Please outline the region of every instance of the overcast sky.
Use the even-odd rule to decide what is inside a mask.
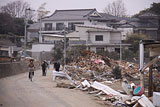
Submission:
[[[32,8],[37,9],[41,4],[45,2],[47,3],[46,8],[47,10],[51,11],[52,14],[57,8],[57,10],[64,9],[81,9],[96,8],[99,12],[103,12],[103,10],[107,4],[112,2],[116,0],[24,0],[26,1],[30,4]],[[138,13],[139,11],[147,8],[151,6],[149,5],[152,4],[154,2],[158,3],[159,2],[160,4],[160,0],[123,0],[124,3],[127,10],[128,15],[132,15]],[[4,5],[9,2],[10,2],[15,0],[0,0],[0,6]]]

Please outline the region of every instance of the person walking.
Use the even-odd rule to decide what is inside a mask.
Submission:
[[[35,67],[33,61],[35,60],[31,59],[30,58],[30,62],[28,66],[29,70],[29,78],[32,82],[33,75],[34,77],[34,73]]]
[[[46,71],[47,65],[45,61],[43,61],[41,65],[42,67],[42,76],[46,76]]]
[[[58,73],[60,68],[60,63],[59,62],[55,62],[54,64],[54,68]]]

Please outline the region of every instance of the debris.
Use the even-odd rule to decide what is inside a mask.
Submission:
[[[90,83],[86,80],[82,81],[84,82],[81,82],[84,87],[87,87],[85,86],[90,87]]]
[[[113,84],[113,82],[111,81],[103,81],[106,83]]]
[[[113,96],[117,96],[117,99],[124,101],[129,99],[130,97],[131,96],[124,95],[120,93],[119,92],[114,90],[114,89],[111,88],[106,85],[100,83],[96,81],[92,84],[91,83],[91,87],[93,87],[94,88],[102,91],[108,95]]]
[[[129,95],[131,94],[131,86],[125,78],[124,81],[122,83],[123,90]]]
[[[73,87],[77,89],[79,89],[83,91],[88,91],[88,94],[95,94],[96,98],[98,98],[99,101],[103,101],[103,104],[110,105],[121,106],[125,107],[126,106],[132,106],[136,107],[140,105],[143,106],[148,107],[152,107],[153,104],[152,104],[146,96],[142,95],[144,93],[144,89],[139,86],[138,85],[135,89],[135,84],[139,84],[140,74],[138,69],[138,65],[134,63],[131,63],[123,61],[118,61],[110,59],[110,58],[98,55],[95,53],[87,51],[85,51],[83,56],[80,56],[75,59],[74,62],[69,63],[66,67],[66,72],[59,72],[53,71],[53,80],[55,80],[55,77],[58,76],[68,78],[73,85],[69,84],[61,83],[62,84],[57,84],[58,87],[68,88]],[[155,74],[153,78],[155,80],[159,75]],[[148,75],[148,72],[146,72],[146,75]],[[119,91],[117,91],[113,89],[117,89]],[[157,84],[159,84],[158,81]],[[123,83],[122,81],[123,78]],[[137,96],[132,96],[135,95]]]
[[[67,88],[72,89],[76,87],[70,84],[68,84],[61,82],[63,83],[57,83],[57,86],[55,87],[63,88]]]
[[[126,107],[126,104],[122,102],[118,101],[115,101],[113,105],[117,106]]]
[[[153,92],[153,105],[156,106],[160,106],[160,92]]]
[[[114,66],[112,73],[114,74],[114,78],[117,79],[121,79],[122,78],[121,71],[119,67],[120,66],[116,66],[115,68]]]
[[[154,107],[151,101],[143,94],[139,100],[138,101],[139,104],[143,107]]]
[[[99,90],[94,90],[96,91],[91,91],[87,93],[89,94],[96,94],[100,92]]]
[[[95,95],[98,96],[99,96],[104,94],[103,90],[102,92],[101,90],[100,92]]]
[[[65,77],[69,79],[73,84],[74,82],[69,75],[63,72],[52,71],[53,73],[53,79],[54,81],[56,76],[63,77]]]
[[[129,83],[125,78],[122,83],[123,90],[125,91],[127,95],[133,95],[134,87],[135,89],[135,84],[133,83],[129,84]]]
[[[140,86],[138,86],[134,89],[133,94],[139,96],[140,96],[144,93],[144,89]]]

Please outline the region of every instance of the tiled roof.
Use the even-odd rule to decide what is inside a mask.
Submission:
[[[108,30],[112,30],[113,28],[107,26],[97,25],[77,25],[78,27],[82,27],[95,28],[104,29]]]
[[[104,20],[104,21],[111,20],[116,20],[117,18],[117,17],[104,13],[98,13],[102,16],[100,17],[91,17],[93,16],[89,17],[90,19],[99,21]]]
[[[41,20],[47,20],[45,21],[50,20],[54,21],[61,20],[82,20],[87,19],[87,16],[93,12],[97,10],[95,9],[75,9],[71,10],[57,10],[50,16],[44,18]]]

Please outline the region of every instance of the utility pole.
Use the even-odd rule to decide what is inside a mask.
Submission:
[[[48,11],[42,11],[44,10],[40,11],[42,10],[38,10],[36,11],[40,13],[40,19],[39,17],[40,25],[39,38],[39,43],[42,43],[43,42],[42,37],[42,17],[44,17],[44,13],[46,12],[50,12]]]
[[[27,14],[27,10],[30,11],[36,11],[29,8],[27,9],[25,9],[25,13],[24,22],[25,26],[24,33],[24,53],[26,57],[26,53],[27,43],[27,27],[28,23]]]
[[[122,61],[122,34],[120,34],[120,61]]]
[[[42,33],[41,35],[42,27],[42,17],[40,17],[40,27],[39,38],[39,42],[42,43]]]
[[[24,22],[25,26],[24,33],[24,54],[26,57],[26,53],[27,41],[27,26],[28,22],[27,17],[27,9],[25,9],[25,13]]]
[[[66,28],[64,24],[64,70],[65,72],[66,60]]]

